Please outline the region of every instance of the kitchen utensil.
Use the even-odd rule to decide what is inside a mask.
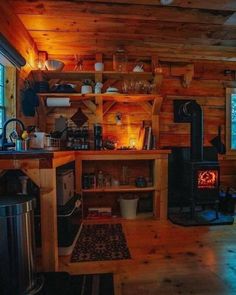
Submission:
[[[128,58],[124,49],[120,48],[119,47],[113,56],[113,69],[116,71],[121,72],[125,72],[127,69]]]
[[[75,84],[56,84],[52,87],[51,91],[59,93],[75,93],[76,91],[75,89],[77,85]]]
[[[46,133],[44,132],[34,132],[31,137],[30,140],[30,148],[35,149],[43,149],[45,145],[46,137]]]
[[[210,141],[212,145],[216,148],[218,153],[221,154],[225,154],[226,150],[225,145],[222,141],[221,138],[221,126],[218,126],[218,135],[215,137]]]
[[[13,130],[10,134],[9,136],[11,140],[12,142],[14,138],[14,140],[15,140],[19,138],[19,136],[16,130]]]
[[[84,123],[88,121],[88,118],[82,111],[80,107],[75,114],[71,117],[71,120],[79,127],[81,127]]]
[[[118,93],[119,90],[117,88],[113,87],[108,87],[106,91],[106,93]]]
[[[61,61],[57,60],[47,60],[45,61],[45,65],[47,69],[47,70],[52,71],[61,71],[63,69],[64,65],[65,64]]]
[[[24,151],[28,150],[29,142],[29,140],[27,140],[17,139],[15,145],[15,150],[18,151]]]
[[[95,66],[95,71],[103,71],[104,69],[104,64],[101,62],[97,62],[96,64],[95,62],[94,68]]]
[[[60,150],[61,142],[62,141],[58,138],[54,138],[49,135],[47,135],[45,139],[45,149],[50,150]]]
[[[83,94],[87,94],[92,93],[92,86],[90,85],[82,85],[81,89],[81,93]]]
[[[141,64],[138,64],[133,68],[133,72],[143,72],[144,71],[143,68],[143,64],[139,63]]]
[[[58,138],[58,139],[62,137],[63,133],[69,128],[67,127],[65,128],[61,131],[54,131],[50,133],[50,136],[53,138]]]

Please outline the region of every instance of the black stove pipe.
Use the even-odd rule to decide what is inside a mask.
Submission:
[[[182,105],[182,111],[184,115],[189,117],[191,124],[191,145],[190,149],[191,153],[191,161],[203,161],[203,116],[201,106],[195,101],[188,101]]]

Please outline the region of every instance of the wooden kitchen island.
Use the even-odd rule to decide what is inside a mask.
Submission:
[[[40,189],[41,230],[42,242],[42,271],[58,271],[57,225],[56,180],[56,168],[71,162],[75,161],[76,187],[76,193],[84,194],[92,191],[83,190],[82,185],[82,176],[84,164],[89,163],[93,163],[103,161],[140,161],[141,165],[145,161],[152,163],[151,167],[153,174],[153,183],[151,187],[146,189],[152,191],[153,195],[153,218],[163,220],[167,219],[168,173],[168,158],[169,150],[151,150],[147,151],[127,150],[117,150],[113,151],[58,151],[54,152],[50,151],[38,151],[16,152],[5,151],[0,152],[0,171],[9,170],[20,170],[26,174]],[[137,188],[130,186],[122,189],[126,192],[134,192],[139,190]],[[110,188],[110,191],[123,191],[120,187],[114,189]],[[109,192],[108,188],[101,188],[100,192]]]

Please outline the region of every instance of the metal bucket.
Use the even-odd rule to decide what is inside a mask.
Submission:
[[[36,276],[35,267],[35,252],[34,229],[34,216],[33,209],[35,204],[34,199],[23,195],[19,196],[12,196],[0,197],[0,230],[1,234],[0,245],[0,285],[1,295],[32,295],[37,293],[41,289],[43,284],[41,279]]]

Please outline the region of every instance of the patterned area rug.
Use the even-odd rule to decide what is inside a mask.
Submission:
[[[90,224],[88,225],[83,225],[80,235],[77,241],[71,257],[71,262],[97,261],[108,260],[114,260],[129,259],[131,258],[129,250],[127,246],[125,236],[122,230],[122,224]]]

